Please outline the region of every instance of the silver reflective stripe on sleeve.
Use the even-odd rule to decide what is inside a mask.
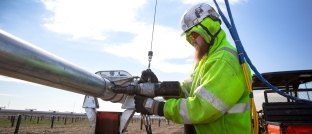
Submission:
[[[242,113],[250,109],[250,103],[237,103],[239,104],[235,104],[232,108],[227,111],[227,113],[231,114],[234,113]]]
[[[236,51],[227,47],[224,47],[218,50],[219,51],[224,50],[229,52],[233,55],[238,58],[238,55]]]
[[[184,124],[191,124],[191,122],[189,118],[187,107],[187,103],[186,105],[187,99],[181,99],[180,106],[180,115],[183,119]]]
[[[205,88],[202,86],[201,86],[196,89],[195,94],[196,94],[208,102],[212,104],[211,105],[221,112],[223,113],[227,112],[229,108],[228,107],[223,101],[216,96],[214,95]]]

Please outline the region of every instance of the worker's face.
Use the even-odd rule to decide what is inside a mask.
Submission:
[[[208,45],[204,39],[200,34],[193,32],[190,34],[191,38],[190,36],[191,41],[190,43],[194,46],[195,50],[195,62],[198,63],[204,55],[207,51],[208,52],[209,45],[208,47]]]

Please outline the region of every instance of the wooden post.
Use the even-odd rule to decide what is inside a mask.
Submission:
[[[51,127],[52,129],[54,125],[54,122],[55,116],[52,116]]]
[[[18,118],[16,126],[14,133],[14,134],[18,134],[19,128],[20,127],[21,119],[22,118],[21,115],[18,115]]]
[[[39,118],[41,117],[37,116],[37,124],[39,124]]]
[[[11,127],[13,127],[15,122],[15,116],[11,116]]]
[[[143,124],[143,118],[141,118],[140,129],[141,130],[142,130]]]
[[[67,121],[67,117],[65,117],[65,120],[64,125],[66,125]]]

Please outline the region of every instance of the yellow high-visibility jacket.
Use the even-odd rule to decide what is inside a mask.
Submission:
[[[210,48],[209,51],[194,68],[194,70],[189,80],[185,80],[182,84],[182,91],[184,98],[174,99],[168,99],[164,106],[164,116],[168,119],[181,124],[193,124],[197,133],[198,134],[236,134],[251,133],[250,105],[249,96],[242,67],[240,65],[235,48],[227,41],[225,33],[222,29],[214,43]]]

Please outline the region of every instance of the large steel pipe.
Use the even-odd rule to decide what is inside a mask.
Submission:
[[[106,79],[92,73],[90,73],[78,67],[73,65],[66,61],[50,53],[16,37],[0,29],[0,75],[3,75],[36,83],[65,90],[87,95],[93,96],[101,98],[105,100],[119,100],[122,98],[113,98],[117,96],[110,90],[108,90],[110,86],[110,82]]]

